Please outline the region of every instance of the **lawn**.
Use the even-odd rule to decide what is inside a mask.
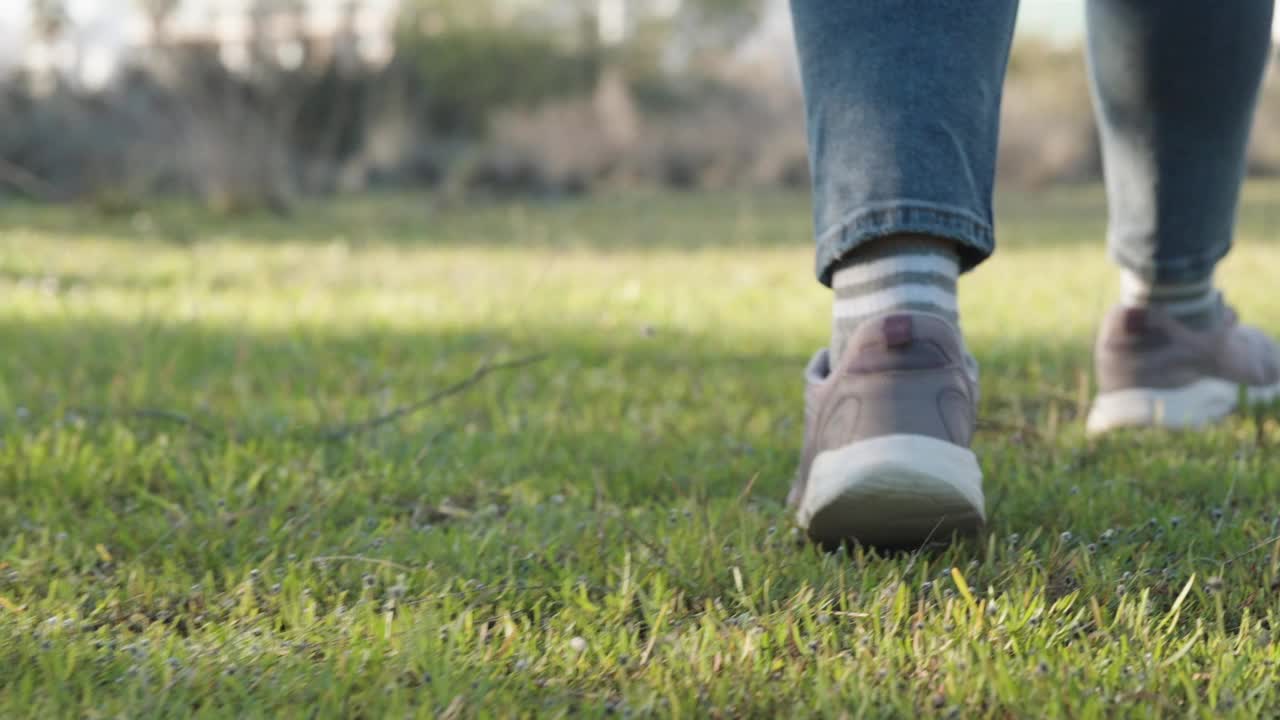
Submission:
[[[829,294],[813,282],[805,198],[796,195],[634,196],[545,204],[457,207],[401,196],[309,204],[291,218],[215,219],[176,205],[122,218],[79,209],[0,206],[0,717],[403,716],[961,717],[1250,716],[1280,713],[1280,503],[1280,427],[1274,414],[1234,419],[1206,434],[1129,433],[1091,442],[1084,434],[1093,328],[1117,286],[1101,250],[1105,213],[1097,189],[1001,197],[1003,253],[961,284],[964,326],[983,368],[981,453],[991,521],[985,534],[938,551],[886,557],[861,549],[825,554],[800,541],[782,504],[801,442],[801,367],[828,334]],[[1280,187],[1252,187],[1224,282],[1245,318],[1280,333]]]

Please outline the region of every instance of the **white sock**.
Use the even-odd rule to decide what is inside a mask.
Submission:
[[[1129,307],[1159,306],[1182,322],[1197,328],[1211,327],[1218,321],[1221,311],[1220,292],[1216,289],[1212,276],[1199,281],[1184,283],[1153,283],[1128,270],[1121,270],[1121,303]]]
[[[925,237],[893,237],[857,249],[843,260],[834,273],[832,285],[835,292],[831,342],[832,364],[839,363],[848,339],[862,322],[872,317],[896,311],[928,312],[943,317],[959,327],[956,287],[959,271],[959,259],[951,242]]]

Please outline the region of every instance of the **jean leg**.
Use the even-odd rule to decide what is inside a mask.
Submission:
[[[965,270],[984,260],[994,249],[992,205],[1001,94],[1018,4],[1017,0],[791,0],[804,89],[813,184],[818,278],[828,285],[834,265],[852,249],[877,238],[901,234],[923,234],[955,240]]]
[[[1273,0],[1232,0],[1223,3],[1200,0],[1091,0],[1087,3],[1090,71],[1104,155],[1110,213],[1109,247],[1114,261],[1153,282],[1193,282],[1205,279],[1230,248],[1254,107],[1269,52]]]

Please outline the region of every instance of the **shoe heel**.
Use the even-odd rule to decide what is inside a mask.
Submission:
[[[985,502],[982,490],[982,472],[973,451],[932,437],[917,435],[892,435],[862,441],[818,455],[812,466],[805,495],[798,508],[797,520],[813,540],[829,544],[849,540],[878,547],[913,548],[934,540],[945,541],[953,535],[975,533],[985,522]]]
[[[1201,427],[1219,421],[1232,413],[1239,406],[1240,390],[1238,386],[1223,380],[1212,378],[1205,378],[1180,388],[1167,389],[1135,388],[1100,394],[1096,397],[1086,422],[1086,429],[1089,434],[1094,435],[1121,428],[1160,427],[1174,429],[1188,429]]]

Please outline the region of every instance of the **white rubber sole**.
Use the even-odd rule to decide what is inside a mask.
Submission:
[[[1199,428],[1225,418],[1238,408],[1240,396],[1240,386],[1220,379],[1205,378],[1180,388],[1172,389],[1137,388],[1100,394],[1095,400],[1086,422],[1086,429],[1089,434],[1097,434],[1120,428],[1157,427],[1176,429]],[[1266,404],[1280,398],[1280,384],[1271,386],[1253,387],[1244,390],[1247,404]]]
[[[915,435],[891,435],[863,441],[817,455],[812,465],[805,492],[797,511],[797,522],[816,541],[829,544],[849,540],[880,547],[917,547],[932,540],[945,541],[955,534],[973,533],[985,523],[985,502],[982,490],[982,473],[973,451],[931,437]]]

